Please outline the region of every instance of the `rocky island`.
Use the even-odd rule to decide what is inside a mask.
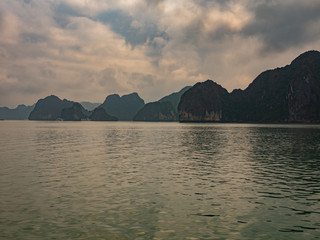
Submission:
[[[136,93],[130,93],[132,94],[124,95],[121,97],[117,94],[110,95],[106,97],[105,101],[99,107],[99,108],[103,108],[106,112],[107,113],[117,118],[121,121],[132,121],[137,112],[145,105],[144,100]]]
[[[31,111],[33,110],[34,106],[27,106],[23,104],[19,105],[16,108],[12,109],[11,109],[7,107],[0,107],[0,120],[24,120],[28,119],[28,117]]]
[[[75,102],[70,108],[63,108],[61,112],[61,119],[63,119],[65,121],[74,121],[89,120],[89,117],[91,113],[85,109],[84,108],[80,103]]]
[[[82,104],[64,99],[62,100],[56,96],[52,95],[39,100],[32,106],[19,105],[15,110],[4,107],[0,107],[0,119],[58,120],[71,121],[91,120],[96,121],[169,121],[192,122],[222,122],[245,123],[320,123],[320,51],[309,51],[300,55],[287,66],[263,72],[244,90],[238,89],[234,90],[230,93],[220,85],[211,80],[197,83],[192,87],[185,87],[179,91],[166,96],[155,102],[146,103],[136,92],[121,96],[117,94],[108,95],[102,104],[86,102]]]
[[[310,51],[300,55],[289,65],[284,67],[266,71],[262,73],[244,90],[237,89],[230,93],[220,85],[210,80],[196,84],[182,95],[178,108],[180,122],[237,122],[260,123],[320,123],[320,52],[316,51]]]
[[[52,95],[49,96],[43,99],[38,100],[34,108],[30,114],[28,118],[30,120],[56,120],[61,117],[62,110],[65,108],[71,108],[74,102],[67,100],[66,99],[62,100],[56,96]]]
[[[29,114],[29,120],[47,120],[52,121],[56,120],[71,121],[80,121],[84,120],[101,121],[117,121],[117,118],[106,113],[104,109],[99,107],[91,111],[86,110],[80,103],[75,102],[67,100],[66,99],[62,100],[56,96],[52,95],[42,99],[38,100],[33,111]]]

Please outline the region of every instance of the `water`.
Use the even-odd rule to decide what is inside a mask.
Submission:
[[[313,125],[184,124],[174,123],[100,122],[47,122],[25,121],[0,121],[0,239],[320,239],[320,126]]]

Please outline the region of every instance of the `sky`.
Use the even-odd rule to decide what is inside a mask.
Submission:
[[[107,95],[115,93],[120,95],[136,92],[147,102],[155,101],[186,86],[211,79],[230,91],[239,88],[244,89],[263,71],[287,65],[300,54],[309,50],[320,50],[320,0],[188,0],[30,0],[0,0],[0,106],[14,107],[21,103],[32,105],[39,99],[53,94],[61,98],[77,101],[103,102]]]

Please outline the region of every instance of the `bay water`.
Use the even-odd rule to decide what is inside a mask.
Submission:
[[[0,121],[0,239],[320,239],[320,125],[213,124],[151,123],[137,122],[57,122],[35,121]]]

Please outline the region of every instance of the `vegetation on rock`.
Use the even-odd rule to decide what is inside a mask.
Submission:
[[[241,122],[274,123],[316,123],[320,122],[320,53],[317,51],[309,51],[299,56],[289,65],[284,67],[266,71],[262,73],[244,90],[237,89],[230,93],[219,85],[210,80],[203,83],[198,83],[182,95],[179,107],[179,120],[182,122],[197,121],[206,122]]]

